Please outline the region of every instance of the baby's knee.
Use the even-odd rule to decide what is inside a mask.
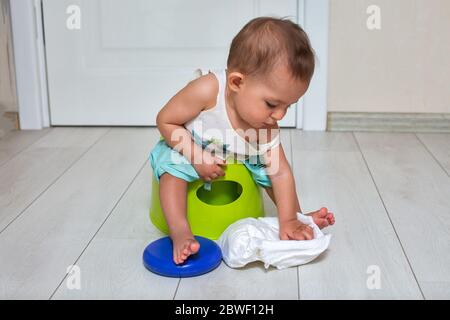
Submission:
[[[162,183],[166,183],[166,182],[182,184],[187,184],[187,181],[178,177],[175,176],[167,172],[165,172],[160,175],[159,180],[160,184]]]

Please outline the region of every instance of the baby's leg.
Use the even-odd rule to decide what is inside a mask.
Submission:
[[[199,243],[195,240],[186,217],[186,204],[187,182],[184,180],[171,175],[168,172],[161,175],[159,184],[160,190],[160,200],[162,209],[166,219],[167,224],[169,228],[169,233],[173,243],[173,258],[175,263],[178,264],[182,263],[187,259],[189,255],[194,254],[198,251],[200,247]]]

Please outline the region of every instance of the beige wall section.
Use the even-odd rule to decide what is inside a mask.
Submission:
[[[0,0],[0,138],[7,132],[13,129],[17,126],[16,122],[10,118],[10,113],[18,111],[16,92],[16,82],[15,78],[13,50],[12,45],[11,26],[9,4],[9,0]]]
[[[0,106],[1,104],[6,111],[17,111],[16,88],[14,66],[14,60],[12,46],[11,27],[9,5],[8,0],[0,0]]]
[[[411,113],[450,113],[450,0],[330,0],[330,36],[329,55],[328,112],[388,112]],[[381,9],[381,30],[369,31],[365,25],[369,15],[365,12],[370,5],[378,5]]]

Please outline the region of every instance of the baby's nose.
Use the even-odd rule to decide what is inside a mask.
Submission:
[[[280,121],[284,116],[285,112],[281,110],[276,110],[278,111],[273,112],[271,116],[275,121]]]

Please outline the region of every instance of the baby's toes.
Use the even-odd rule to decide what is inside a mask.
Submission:
[[[180,263],[179,258],[179,254],[178,252],[174,250],[173,255],[173,260],[175,264],[179,264]]]
[[[200,245],[197,241],[192,241],[189,247],[190,251],[191,254],[195,254],[199,251]]]
[[[186,260],[189,255],[188,246],[184,245],[186,246],[181,247],[178,249],[177,249],[175,254],[173,255],[175,256],[174,260],[176,264],[181,264]]]
[[[187,245],[183,248],[182,253],[183,256],[189,256],[187,255],[191,254],[189,245]]]
[[[319,211],[319,216],[323,218],[325,218],[329,213],[327,208],[326,207],[322,207]]]
[[[333,214],[331,213],[327,216],[327,220],[330,225],[333,225],[335,223],[335,219]]]
[[[180,255],[180,260],[179,258],[180,264],[185,262],[188,256],[189,255],[187,255],[183,253]]]
[[[324,207],[322,207],[322,208],[312,213],[311,215],[315,221],[316,223],[316,224],[322,220],[326,218],[329,213],[328,214],[328,209]]]

